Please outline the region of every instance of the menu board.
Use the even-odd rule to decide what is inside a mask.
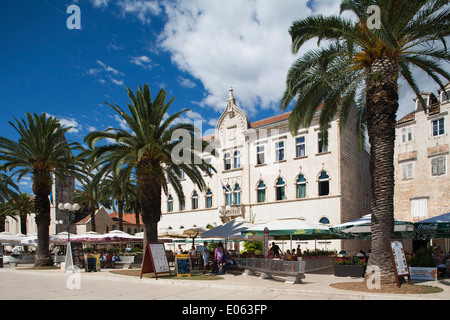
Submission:
[[[395,264],[395,268],[397,272],[398,275],[407,275],[409,274],[409,270],[407,264],[404,250],[403,245],[401,241],[397,241],[393,240],[395,241],[390,241],[391,248]]]
[[[390,254],[398,287],[401,287],[400,280],[401,280],[399,276],[403,276],[403,278],[408,279],[408,282],[411,283],[410,272],[406,260],[403,244],[400,240],[388,240],[388,247]]]
[[[81,269],[85,269],[85,265],[84,252],[82,242],[71,242],[72,257],[73,265],[76,266]]]
[[[187,276],[191,277],[190,268],[190,255],[188,254],[177,254],[176,256],[175,265],[177,276],[178,277]]]
[[[149,245],[154,267],[154,272],[157,273],[163,273],[168,272],[171,270],[170,269],[165,251],[165,249],[164,244],[160,243],[151,243]]]
[[[141,272],[140,279],[144,273],[154,272],[156,280],[158,277],[158,273],[169,273],[171,276],[171,273],[163,243],[149,243],[146,247],[144,252],[144,256],[141,268]]]

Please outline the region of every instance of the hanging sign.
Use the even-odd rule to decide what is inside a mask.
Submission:
[[[401,240],[388,240],[388,247],[391,258],[398,287],[400,287],[400,275],[411,284],[411,281],[409,269],[406,260],[403,244]]]
[[[171,277],[171,273],[166,254],[164,244],[162,243],[149,243],[146,247],[142,264],[140,279],[144,273],[154,272],[156,280],[158,278],[158,274],[165,273],[169,273]]]

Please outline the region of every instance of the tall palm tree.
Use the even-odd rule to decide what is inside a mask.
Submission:
[[[107,170],[100,183],[100,187],[103,199],[108,199],[112,198],[112,203],[116,202],[118,209],[118,216],[119,230],[123,231],[123,217],[124,207],[125,203],[131,194],[137,192],[137,188],[130,179],[131,172],[125,168],[120,167],[116,167],[109,170]],[[106,165],[105,168],[109,168]]]
[[[11,212],[7,210],[7,205],[10,200],[16,196],[19,191],[18,186],[14,183],[10,177],[0,172],[0,232],[5,231],[5,227],[6,217],[9,216],[13,217],[15,220],[15,215],[11,213]]]
[[[206,187],[201,172],[208,173],[208,169],[213,167],[205,162],[195,151],[195,146],[201,146],[202,150],[196,150],[202,152],[208,146],[198,135],[198,130],[192,124],[174,123],[187,109],[183,110],[165,118],[167,112],[174,98],[167,103],[165,101],[167,93],[162,88],[153,101],[147,83],[142,89],[140,85],[135,95],[128,86],[126,90],[131,101],[128,105],[129,114],[116,104],[107,104],[125,120],[131,131],[111,128],[105,131],[91,133],[84,139],[93,150],[90,160],[101,159],[113,168],[125,167],[125,170],[134,172],[138,185],[144,231],[145,242],[157,242],[157,225],[161,216],[161,199],[162,191],[167,192],[169,180],[181,202],[185,200],[180,180],[181,170],[202,190]],[[95,144],[102,139],[114,139],[115,143],[99,146]],[[184,161],[180,161],[179,153],[181,149]],[[176,155],[172,158],[172,152]]]
[[[425,109],[425,104],[411,70],[412,66],[422,70],[443,88],[442,77],[450,81],[450,75],[438,62],[450,62],[450,55],[447,50],[445,37],[450,35],[450,12],[447,0],[344,0],[341,4],[341,12],[349,11],[356,15],[356,22],[341,16],[313,16],[293,22],[289,32],[292,39],[292,53],[297,54],[306,41],[318,37],[318,49],[307,52],[293,64],[287,74],[286,87],[280,107],[285,110],[294,98],[298,97],[289,119],[291,132],[296,133],[300,125],[309,126],[319,105],[323,105],[319,120],[322,134],[326,132],[328,123],[336,114],[340,117],[340,126],[343,131],[348,116],[356,100],[358,108],[358,129],[361,148],[363,144],[365,128],[367,129],[371,148],[371,162],[370,166],[371,180],[372,241],[370,264],[381,267],[381,282],[394,282],[395,279],[386,244],[387,239],[392,238],[394,225],[393,210],[394,182],[394,166],[393,162],[396,116],[398,106],[399,76],[413,89]],[[328,40],[328,45],[320,47],[320,40]],[[378,9],[379,17],[373,16],[373,8]]]
[[[81,212],[89,212],[91,219],[91,231],[96,231],[95,216],[95,212],[99,209],[100,205],[100,200],[101,202],[99,191],[99,183],[93,180],[94,179],[90,179],[85,181],[81,184],[80,189],[75,190],[73,199],[74,203],[79,203]]]
[[[35,260],[35,266],[52,265],[53,261],[49,251],[50,202],[49,197],[52,186],[52,174],[64,179],[64,175],[72,175],[78,177],[75,158],[72,153],[72,148],[79,146],[73,142],[67,142],[64,136],[71,127],[63,127],[55,117],[49,117],[44,113],[40,115],[27,113],[26,118],[20,121],[15,118],[15,123],[9,122],[19,134],[18,142],[0,136],[0,158],[3,162],[0,166],[0,170],[13,171],[13,175],[17,175],[18,181],[31,172],[33,184],[32,190],[35,195],[34,201],[38,234],[37,256]]]
[[[18,216],[20,219],[21,233],[27,235],[27,218],[28,214],[34,213],[35,209],[34,208],[34,200],[32,196],[27,193],[20,192],[13,196],[6,204],[4,209],[6,214]]]
[[[139,193],[137,185],[132,184],[135,189],[135,192],[132,192],[129,196],[124,207],[124,212],[127,213],[134,213],[135,215],[136,228],[137,232],[141,232],[139,227],[140,227],[141,206],[139,200]]]

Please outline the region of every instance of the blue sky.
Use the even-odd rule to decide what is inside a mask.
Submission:
[[[17,135],[7,121],[23,118],[26,112],[46,113],[59,118],[62,123],[74,127],[66,138],[80,142],[89,132],[124,125],[104,102],[115,103],[125,108],[127,101],[126,85],[135,92],[139,84],[148,83],[154,97],[161,88],[168,90],[168,99],[175,97],[171,113],[187,107],[192,110],[182,119],[202,121],[203,132],[213,129],[218,118],[225,107],[229,87],[233,86],[238,105],[247,112],[252,121],[279,114],[279,102],[283,92],[286,73],[295,58],[290,51],[289,27],[294,20],[319,12],[326,15],[338,13],[340,0],[188,0],[1,0],[0,5],[0,111],[0,136],[16,139]],[[66,23],[71,14],[66,12],[67,7],[74,4],[80,8],[81,29],[68,29]],[[399,117],[412,110],[412,91],[404,90],[401,95]],[[423,79],[423,90],[435,92],[437,87],[427,79]],[[30,180],[25,180],[20,184],[24,191],[30,192]],[[315,47],[315,43],[305,45],[305,50]]]

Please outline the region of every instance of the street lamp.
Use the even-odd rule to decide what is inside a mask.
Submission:
[[[67,227],[68,238],[68,242],[70,242],[70,234],[71,216],[71,212],[74,212],[79,210],[80,208],[79,204],[75,203],[73,205],[69,203],[64,203],[66,204],[60,203],[58,205],[58,209],[61,211],[66,211],[68,216]],[[61,219],[58,224],[62,224],[62,223]]]

